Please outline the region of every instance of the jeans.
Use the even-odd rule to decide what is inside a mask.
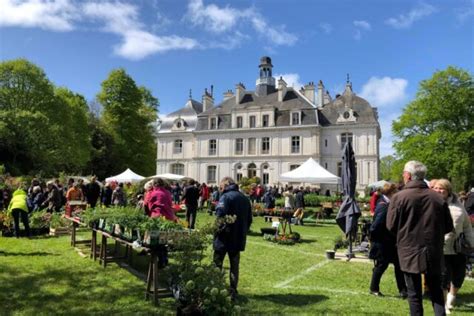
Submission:
[[[224,260],[227,253],[229,257],[230,267],[230,284],[231,290],[235,296],[237,294],[237,290],[239,275],[240,252],[241,251],[215,251],[213,260],[215,264],[218,268],[222,269]]]
[[[417,315],[423,315],[422,289],[421,274],[416,274],[404,272],[404,275],[407,287],[408,300],[410,309],[410,313],[412,316]],[[440,275],[433,274],[427,273],[425,275],[426,283],[430,290],[430,294],[434,313],[437,316],[446,315],[445,310],[445,305],[443,291],[442,292]]]
[[[27,212],[20,209],[13,209],[12,211],[12,215],[14,219],[14,224],[15,236],[18,238],[20,235],[20,230],[19,226],[20,216],[25,229],[26,236],[30,236],[30,230],[29,225],[28,214]]]

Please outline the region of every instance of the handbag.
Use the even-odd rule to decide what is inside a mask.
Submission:
[[[454,245],[454,249],[457,254],[461,254],[469,256],[470,255],[474,252],[474,247],[471,246],[466,238],[464,233],[461,233],[455,240]]]

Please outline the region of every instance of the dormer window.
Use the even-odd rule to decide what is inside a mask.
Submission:
[[[268,127],[269,125],[269,116],[268,114],[264,114],[262,117],[262,127]]]
[[[175,130],[184,130],[186,129],[186,125],[185,121],[181,118],[177,118],[174,122],[172,129]]]
[[[217,129],[217,119],[216,117],[212,117],[211,119],[210,117],[209,125],[209,129],[214,130],[212,129]]]
[[[291,115],[291,125],[300,125],[300,120],[301,122],[300,116],[301,116],[300,114],[302,113],[298,112],[292,112]]]

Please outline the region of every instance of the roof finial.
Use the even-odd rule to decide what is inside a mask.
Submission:
[[[350,81],[350,77],[348,72],[347,74],[347,78],[346,82],[348,85]]]
[[[192,99],[192,89],[189,89],[189,99]]]

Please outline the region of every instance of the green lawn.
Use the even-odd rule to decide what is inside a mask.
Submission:
[[[332,248],[335,237],[341,232],[331,220],[320,225],[293,226],[294,230],[302,234],[303,242],[293,246],[278,245],[264,240],[257,233],[261,227],[270,227],[260,216],[254,220],[246,251],[241,256],[239,291],[241,295],[237,303],[242,307],[242,315],[314,315],[318,314],[345,315],[408,315],[408,303],[396,297],[397,293],[392,267],[387,271],[381,282],[381,290],[387,297],[381,298],[370,296],[368,292],[372,266],[370,262],[347,262],[343,260],[325,260],[324,251]],[[141,279],[114,263],[109,264],[106,270],[88,258],[81,257],[69,244],[69,237],[43,237],[31,239],[0,238],[0,315],[51,315],[58,314],[81,315],[146,315],[150,314],[169,315],[175,314],[173,298],[162,299],[158,308],[151,303],[144,301],[145,284]],[[471,315],[474,311],[474,281],[467,279],[462,289],[453,315]],[[144,257],[135,257],[137,270],[145,271]],[[209,221],[212,217],[204,213],[199,213],[198,223]],[[430,300],[425,300],[425,311],[428,316],[432,314]],[[80,237],[90,237],[89,232],[83,231]]]

